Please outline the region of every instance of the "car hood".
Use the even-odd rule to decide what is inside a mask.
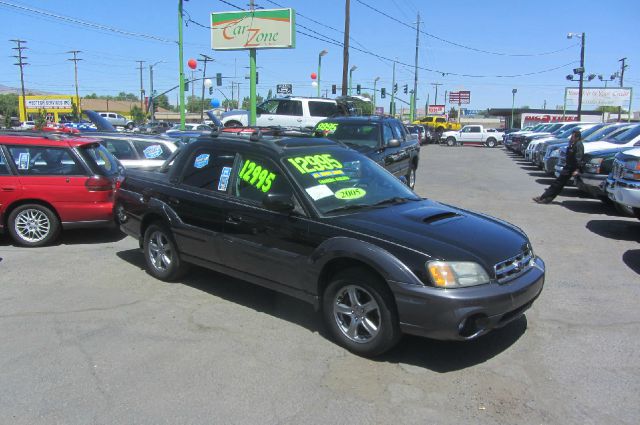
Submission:
[[[634,144],[633,141],[629,142],[626,144],[618,144],[612,143],[605,141],[597,141],[584,144],[584,153],[608,149],[620,148],[627,147],[633,147]]]
[[[592,151],[585,153],[583,159],[585,162],[595,158],[605,158],[609,157],[614,156],[618,153],[630,149],[627,147],[619,147],[615,148],[607,149],[602,150]]]
[[[443,204],[430,200],[424,200],[376,209],[370,209],[329,219],[341,227],[391,242],[422,253],[435,259],[466,261],[474,261],[483,265],[487,270],[492,271],[495,264],[521,253],[528,242],[527,236],[518,228],[506,222],[487,216]]]

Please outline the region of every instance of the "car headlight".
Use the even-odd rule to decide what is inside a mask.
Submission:
[[[623,179],[640,180],[640,161],[627,161],[624,166]]]
[[[427,268],[433,284],[437,287],[446,288],[466,287],[479,285],[489,283],[490,279],[483,267],[474,262],[457,262],[435,261],[431,261],[427,263]]]

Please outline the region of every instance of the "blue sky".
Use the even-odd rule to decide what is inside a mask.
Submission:
[[[423,30],[437,37],[470,47],[509,55],[486,54],[455,46],[426,35],[420,34],[419,63],[421,67],[442,71],[450,74],[419,70],[418,103],[424,105],[428,92],[433,105],[435,88],[430,83],[441,83],[438,96],[441,104],[444,91],[464,89],[472,91],[470,108],[511,107],[511,89],[517,87],[516,106],[542,107],[545,99],[549,108],[562,104],[567,75],[579,60],[579,40],[566,38],[567,32],[586,32],[586,73],[610,75],[619,69],[618,58],[627,57],[625,86],[640,86],[640,3],[636,0],[622,0],[612,3],[576,1],[480,1],[460,0],[454,3],[420,0],[351,0],[351,45],[408,64],[413,64],[415,51],[415,31],[364,6],[368,4],[411,26],[420,12]],[[177,40],[177,0],[138,1],[1,0],[0,49],[5,52],[0,61],[0,85],[19,87],[19,72],[13,61],[10,38],[27,40],[28,66],[25,71],[26,88],[57,93],[73,93],[73,63],[68,61],[68,50],[80,50],[79,83],[81,93],[116,94],[121,91],[139,93],[139,73],[136,60],[145,60],[146,64],[165,61],[154,68],[154,87],[162,92],[176,84],[178,73],[178,48],[171,40]],[[264,95],[278,83],[293,83],[296,95],[315,95],[309,75],[317,69],[318,53],[325,48],[330,52],[323,58],[322,88],[341,83],[342,48],[298,33],[295,49],[258,51],[257,59],[260,73],[258,92]],[[242,96],[248,95],[248,80],[244,79],[248,65],[248,52],[211,51],[210,30],[191,23],[184,29],[185,61],[203,52],[216,60],[208,65],[208,76],[219,72],[240,82]],[[324,36],[341,42],[344,19],[344,0],[304,1],[273,0],[298,12],[297,23],[308,28],[301,30],[320,38]],[[352,49],[349,64],[359,67],[353,74],[355,84],[372,88],[374,77],[381,77],[377,87],[391,88],[392,67],[390,62]],[[88,28],[83,25],[10,7],[9,3],[104,25],[128,32],[152,35],[168,42]],[[219,1],[188,0],[184,6],[192,20],[206,24],[212,11],[228,11],[234,8]],[[400,86],[413,83],[413,68],[398,65],[396,78]],[[554,71],[517,78],[498,78],[494,76],[529,73],[557,67],[571,62],[577,62]],[[255,0],[259,7],[276,8],[270,0]],[[234,6],[247,7],[248,0],[229,0]],[[634,94],[634,109],[640,109],[640,91]],[[150,72],[144,68],[144,87],[148,89]],[[514,56],[562,50],[552,55]],[[452,74],[487,75],[483,79],[458,76]],[[221,89],[230,96],[230,79]],[[603,85],[596,79],[590,86]],[[175,90],[169,100],[175,104]]]

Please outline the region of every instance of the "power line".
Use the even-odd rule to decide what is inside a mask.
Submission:
[[[3,0],[0,0],[0,6],[4,6],[20,10],[25,11],[71,23],[84,26],[95,30],[99,30],[111,32],[126,36],[141,38],[168,43],[175,43],[175,41],[160,37],[142,33],[137,33],[120,29],[75,18],[61,15],[51,12],[43,10],[11,3]]]
[[[501,52],[497,52],[480,49],[454,42],[424,31],[420,31],[422,34],[448,44],[465,49],[481,53],[500,56],[521,57],[528,57],[549,55],[562,52],[578,45],[574,44],[564,48],[552,51],[528,54],[513,54]],[[414,27],[401,20],[390,15],[368,4],[361,0],[356,0],[357,2],[370,9],[404,26],[413,30],[415,29]]]

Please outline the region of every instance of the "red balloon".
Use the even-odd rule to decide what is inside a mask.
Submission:
[[[188,64],[189,68],[195,70],[197,66],[197,61],[194,59],[189,59]]]
[[[315,80],[317,78],[317,74],[314,72],[312,72],[311,75],[311,79]]]

